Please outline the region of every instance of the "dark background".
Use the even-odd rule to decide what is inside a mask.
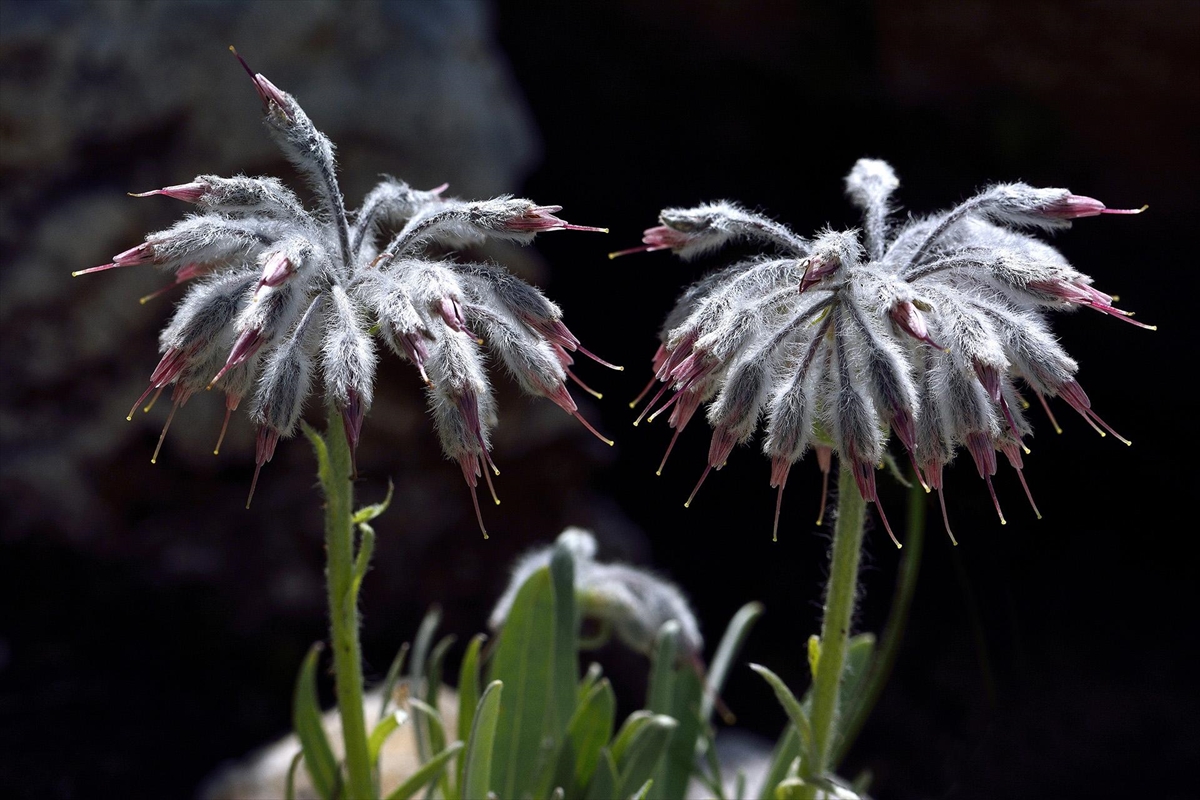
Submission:
[[[1035,522],[1010,471],[996,479],[1009,524],[1000,528],[968,460],[947,473],[956,549],[932,522],[910,627],[893,679],[842,772],[874,771],[878,798],[1188,797],[1197,736],[1194,511],[1194,213],[1200,169],[1200,5],[1193,3],[834,2],[761,4],[624,1],[592,4],[374,3],[34,3],[0,2],[0,503],[0,783],[7,797],[188,796],[215,767],[287,731],[291,682],[304,649],[325,633],[320,526],[307,446],[288,442],[265,471],[252,511],[240,509],[251,471],[252,430],[236,420],[219,460],[208,455],[221,411],[217,398],[198,397],[179,415],[157,467],[147,462],[166,408],[122,420],[156,361],[155,338],[172,300],[135,303],[163,281],[146,268],[69,279],[178,217],[178,204],[123,194],[187,180],[199,172],[291,175],[260,130],[255,93],[225,49],[229,43],[301,103],[338,146],[350,205],[385,171],[468,198],[510,191],[562,206],[569,221],[611,227],[610,236],[555,233],[499,258],[548,291],[585,344],[628,370],[579,369],[607,397],[581,406],[618,446],[604,449],[551,404],[523,399],[502,379],[496,453],[504,506],[485,509],[492,539],[480,539],[457,467],[441,459],[411,369],[386,358],[360,456],[362,498],[375,500],[393,476],[398,500],[377,526],[381,542],[363,597],[368,675],[377,677],[433,601],[461,643],[483,626],[511,558],[575,523],[595,529],[604,555],[653,566],[688,592],[713,644],[736,607],[758,598],[768,609],[744,652],[800,688],[808,681],[802,644],[818,626],[827,532],[812,525],[820,477],[810,461],[793,471],[779,543],[769,541],[773,498],[764,457],[741,449],[686,512],[681,504],[701,470],[709,438],[698,421],[681,440],[663,477],[653,474],[669,437],[663,423],[633,429],[627,403],[648,378],[656,328],[682,286],[723,259],[686,265],[662,253],[607,260],[606,251],[634,245],[662,207],[729,197],[805,231],[857,223],[840,181],[858,156],[885,157],[899,172],[901,213],[938,210],[996,179],[1068,187],[1117,207],[1151,206],[1143,216],[1084,219],[1054,241],[1080,269],[1161,331],[1147,332],[1086,311],[1055,321],[1096,409],[1135,445],[1100,438],[1060,403],[1061,437],[1039,415],[1026,472],[1045,519]],[[886,616],[898,555],[880,531],[868,534],[859,628],[879,631]],[[785,719],[764,685],[744,668],[734,674],[725,697],[745,729],[773,739]],[[627,709],[640,702],[641,656],[605,652]],[[903,518],[904,490],[883,479],[883,500],[894,521]]]

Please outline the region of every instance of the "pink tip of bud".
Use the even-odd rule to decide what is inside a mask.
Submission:
[[[807,264],[799,286],[799,292],[804,292],[838,270],[841,265],[840,259],[836,256],[813,255],[807,259]]]
[[[569,223],[553,214],[561,210],[562,206],[540,206],[526,210],[522,215],[508,221],[505,226],[510,230],[518,232],[540,232],[556,230],[570,230],[608,233],[608,228],[575,225]]]
[[[910,301],[900,301],[893,307],[889,313],[894,322],[906,333],[919,341],[922,341],[940,350],[946,349],[930,338],[928,328],[923,313]]]
[[[235,342],[226,363],[210,382],[209,387],[216,384],[229,370],[243,363],[251,357],[261,348],[264,343],[261,330],[256,328],[244,331]]]
[[[1072,219],[1096,216],[1103,214],[1132,215],[1140,214],[1149,207],[1145,206],[1138,209],[1109,209],[1100,201],[1091,197],[1069,194],[1067,196],[1042,208],[1041,213],[1048,217],[1068,220]]]
[[[450,184],[447,182],[445,182],[440,185],[430,190],[429,189],[429,194],[436,196],[441,195],[445,190],[449,188]]]
[[[198,262],[189,262],[180,268],[176,273],[176,283],[181,283],[194,278],[207,274],[211,269],[211,265]]]
[[[995,451],[991,439],[985,434],[981,432],[968,433],[966,444],[969,452],[976,466],[981,478],[988,478],[996,473],[996,462]]]
[[[718,470],[726,463],[736,442],[734,437],[726,426],[722,425],[717,427],[714,431],[710,445],[708,457],[708,462],[711,467]]]
[[[115,266],[128,266],[142,264],[151,262],[154,257],[153,247],[148,241],[120,253],[113,257],[112,261]]]
[[[295,265],[291,259],[281,252],[276,252],[269,257],[263,269],[262,275],[256,289],[256,296],[259,289],[264,287],[273,288],[281,285],[295,274]]]
[[[238,54],[235,48],[231,45],[229,49],[236,57],[250,77],[264,105],[264,109],[269,111],[273,103],[291,122],[295,119],[291,110],[288,96],[261,74],[254,72],[242,56]]]
[[[199,182],[192,182],[184,184],[175,185],[140,193],[129,193],[134,197],[146,197],[160,195],[191,203],[197,203],[207,193],[207,186]]]

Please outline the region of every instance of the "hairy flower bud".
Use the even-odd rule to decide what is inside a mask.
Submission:
[[[612,255],[668,248],[688,259],[740,238],[765,243],[787,256],[752,258],[714,272],[686,290],[665,322],[653,361],[655,379],[663,384],[637,419],[653,419],[672,405],[684,425],[698,404],[714,397],[707,413],[714,430],[705,473],[722,465],[735,444],[751,436],[762,408],[766,410],[765,454],[771,459],[771,486],[778,488],[776,522],[790,466],[812,445],[825,474],[834,448],[865,499],[879,506],[874,471],[882,459],[889,428],[907,451],[919,481],[940,494],[944,520],[943,469],[960,446],[968,450],[1000,513],[992,481],[999,449],[1023,478],[1020,452],[1030,431],[1015,383],[1021,379],[1038,398],[1061,397],[1099,432],[1117,435],[1095,412],[1075,377],[1078,367],[1050,334],[1042,314],[1057,308],[1083,305],[1130,322],[1129,317],[1051,247],[1015,228],[1065,228],[1072,219],[1109,212],[1100,202],[1059,189],[1039,189],[1020,183],[995,185],[944,213],[889,227],[889,201],[899,184],[889,164],[862,158],[846,178],[846,194],[864,212],[864,232],[823,230],[813,241],[801,239],[778,224],[726,202],[662,211],[659,227],[647,229],[642,246]],[[633,403],[650,393],[654,380]]]

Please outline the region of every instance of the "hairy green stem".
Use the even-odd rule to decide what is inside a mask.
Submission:
[[[374,797],[374,793],[363,704],[363,687],[357,594],[354,585],[355,556],[352,517],[353,489],[351,481],[351,456],[340,414],[331,405],[328,410],[326,436],[329,459],[329,473],[320,475],[325,497],[325,528],[327,559],[326,579],[329,604],[337,702],[342,724],[345,749],[346,800]]]
[[[814,676],[811,721],[814,739],[813,763],[808,770],[811,776],[820,776],[831,768],[837,725],[836,715],[856,593],[866,505],[856,486],[851,469],[842,463],[839,467],[838,507],[833,539],[829,580],[824,608],[818,665]]]
[[[880,644],[874,657],[860,696],[842,725],[830,762],[831,768],[836,768],[854,741],[877,702],[893,668],[905,630],[916,586],[922,556],[927,504],[927,495],[919,480],[914,479],[909,489],[905,544],[891,606]]]

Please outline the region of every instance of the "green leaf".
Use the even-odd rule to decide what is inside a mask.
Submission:
[[[811,675],[815,682],[819,667],[820,654],[821,646],[820,637],[815,634],[809,636],[807,647],[807,652]]]
[[[632,736],[620,755],[616,759],[618,774],[616,797],[628,797],[652,776],[665,756],[670,737],[678,725],[676,719],[663,715],[651,715]]]
[[[587,796],[588,800],[611,800],[619,796],[616,793],[618,778],[617,769],[611,752],[606,748],[602,750],[599,765],[594,774]]]
[[[624,722],[609,747],[615,761],[619,763],[625,751],[635,736],[649,721],[652,716],[651,712],[644,710],[639,710],[631,713]]]
[[[592,662],[579,684],[576,694],[576,700],[575,704],[577,708],[584,700],[601,678],[603,674],[603,669],[598,663]]]
[[[557,543],[551,556],[550,569],[554,602],[554,659],[552,715],[547,717],[548,731],[555,741],[559,741],[575,709],[576,701],[576,686],[579,679],[578,656],[578,640],[579,622],[575,599],[575,566],[573,554],[563,543]]]
[[[379,714],[380,720],[385,716],[390,705],[394,700],[394,692],[395,686],[403,667],[410,645],[406,642],[398,650],[387,672],[382,688],[382,699]]]
[[[440,607],[433,605],[423,619],[414,642],[412,657],[410,661],[410,687],[412,695],[419,698],[425,695],[423,689],[428,658],[433,636],[440,621]],[[435,751],[430,747],[428,725],[424,720],[414,720],[414,730],[419,762],[424,763],[430,759]]]
[[[802,746],[800,736],[795,727],[789,723],[786,727],[777,744],[765,779],[759,795],[760,800],[771,800],[775,799],[777,786],[786,779],[791,765],[800,759]]]
[[[372,768],[377,764],[382,747],[390,735],[407,721],[407,714],[401,710],[396,710],[381,720],[372,731],[368,740],[368,751]]]
[[[773,672],[767,668],[756,664],[750,664],[750,668],[759,674],[769,683],[792,723],[800,734],[806,759],[812,759],[813,736],[807,712],[796,699],[794,695],[782,680]]]
[[[654,783],[654,779],[649,779],[631,796],[631,800],[645,800],[649,795],[650,790]]]
[[[500,714],[501,698],[503,685],[501,681],[492,681],[485,689],[476,710],[470,735],[467,743],[461,783],[461,797],[472,799],[486,797],[492,784],[492,765],[497,726]]]
[[[295,778],[297,769],[303,758],[303,751],[298,751],[293,757],[289,765],[285,782],[285,800],[294,800],[295,796]]]
[[[678,726],[671,735],[665,756],[656,773],[650,797],[665,800],[681,800],[685,795],[689,781],[696,768],[697,743],[702,733],[701,707],[703,688],[699,672],[689,664],[680,668],[675,676],[669,716],[677,720]]]
[[[455,635],[447,635],[440,640],[431,653],[426,671],[425,702],[436,710],[439,705],[439,695],[442,682],[443,665],[446,652],[456,639]],[[441,752],[446,744],[444,731],[439,737],[431,736],[430,744],[432,752]]]
[[[673,709],[674,685],[681,629],[677,620],[670,620],[663,624],[658,632],[651,658],[651,668],[647,692],[646,707],[652,712],[671,715]]]
[[[604,679],[594,686],[576,710],[570,721],[556,760],[555,767],[548,787],[562,787],[567,797],[582,798],[601,760],[601,752],[612,736],[615,723],[616,699],[608,680]]]
[[[477,634],[469,642],[460,667],[458,686],[459,704],[457,723],[458,740],[466,741],[469,736],[481,691],[479,663],[481,648],[487,637],[483,634]],[[461,775],[462,762],[466,753],[460,753],[455,774]]]
[[[841,722],[848,718],[850,710],[854,708],[863,690],[870,666],[876,640],[872,633],[863,633],[851,637],[848,643],[842,675],[842,682],[838,700],[837,728],[834,743],[839,742],[843,735]],[[812,700],[806,697],[810,704]]]
[[[330,800],[339,781],[339,769],[325,734],[317,696],[316,679],[316,666],[322,643],[315,643],[310,649],[303,662],[295,687],[293,706],[293,724],[300,742],[305,764],[317,793],[325,800]]]
[[[445,733],[441,716],[437,709],[425,702],[417,698],[409,698],[408,703],[413,710],[416,719],[425,719],[431,741],[445,740]]]
[[[701,719],[705,724],[710,720],[715,698],[720,696],[729,673],[734,662],[753,626],[764,611],[763,605],[754,601],[741,607],[735,614],[728,625],[710,664],[707,675],[708,690],[704,692],[701,707]]]
[[[399,786],[386,796],[386,800],[407,800],[412,797],[423,787],[440,778],[444,771],[448,762],[464,748],[463,742],[456,741],[440,752],[417,770]]]
[[[553,674],[554,632],[554,596],[549,569],[544,567],[532,574],[518,591],[501,632],[491,664],[491,679],[504,681],[505,690],[500,712],[500,727],[504,734],[496,744],[493,788],[502,798],[520,798],[534,790],[540,765],[556,743],[556,738],[547,739],[548,719],[554,717],[552,708],[556,688]]]
[[[379,516],[386,511],[389,506],[393,496],[394,487],[390,477],[389,479],[387,492],[383,501],[379,503],[366,506],[355,512],[352,517],[352,524],[359,525],[369,522]]]

